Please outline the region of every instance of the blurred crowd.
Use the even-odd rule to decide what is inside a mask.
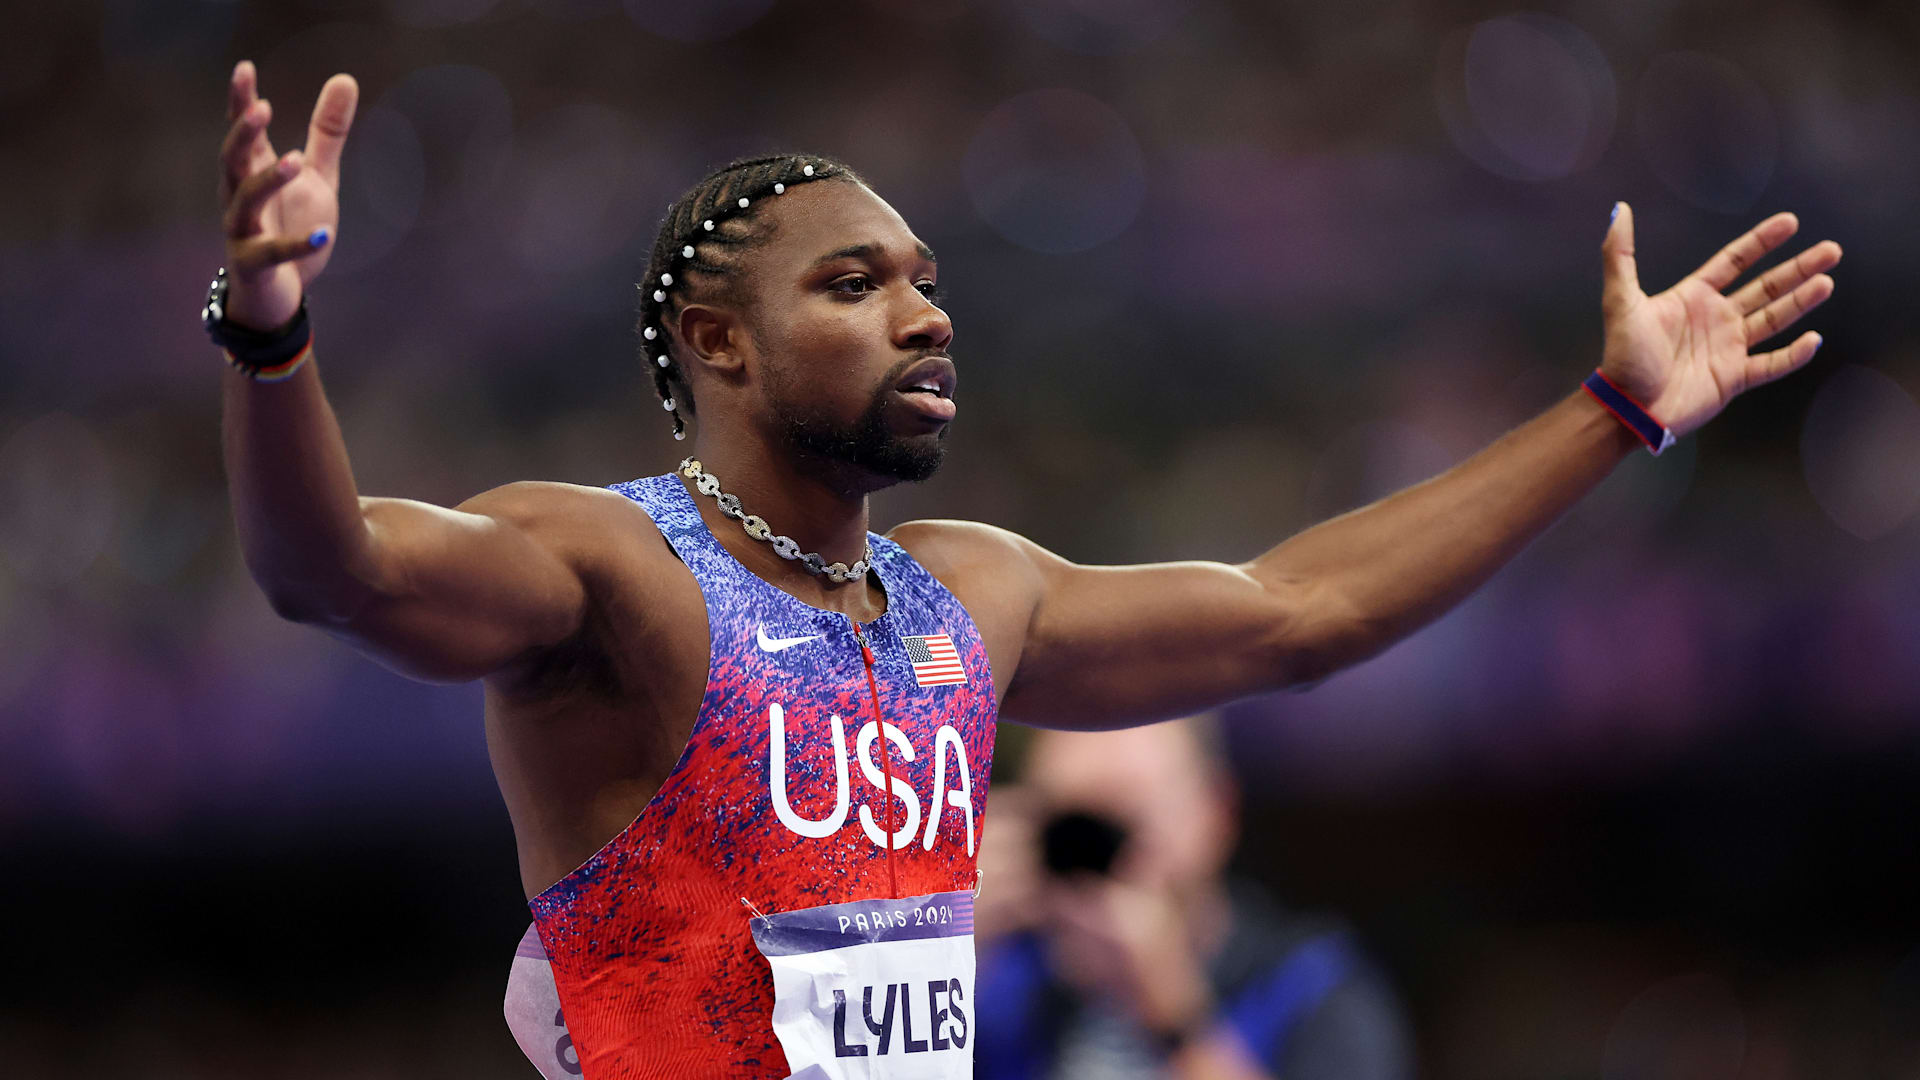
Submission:
[[[1439,1077],[1914,1075],[1920,939],[1893,911],[1919,891],[1896,820],[1912,820],[1920,712],[1920,342],[1908,297],[1920,280],[1910,199],[1920,182],[1920,17],[1910,5],[1584,0],[1521,10],[1471,1],[1266,4],[1243,0],[938,0],[815,5],[769,0],[110,0],[14,6],[0,48],[0,851],[10,882],[63,880],[76,845],[140,854],[152,872],[95,886],[137,907],[177,877],[204,932],[220,899],[182,866],[258,856],[206,824],[243,820],[346,875],[375,873],[358,842],[451,817],[505,835],[479,729],[478,688],[414,685],[271,613],[239,565],[218,462],[218,360],[195,323],[220,247],[213,197],[226,72],[254,58],[281,148],[298,144],[314,92],[332,71],[359,77],[363,106],[347,152],[337,256],[312,296],[319,361],[365,492],[449,503],[515,478],[604,484],[667,470],[677,449],[634,355],[632,281],[667,202],[717,160],[766,148],[816,149],[851,161],[938,252],[962,380],[948,466],[932,482],[875,499],[877,527],[928,514],[989,520],[1083,562],[1250,557],[1297,529],[1439,471],[1571,389],[1598,359],[1598,242],[1614,199],[1635,205],[1642,280],[1662,288],[1765,213],[1784,208],[1846,248],[1838,297],[1809,321],[1828,341],[1810,370],[1752,395],[1658,461],[1639,455],[1477,597],[1418,637],[1312,691],[1231,706],[1216,733],[1248,798],[1245,870],[1294,899],[1343,910],[1401,994],[1426,1072]],[[83,1022],[67,997],[0,1011],[0,1048],[40,1062],[74,1030],[107,1056],[120,1036],[181,1076],[226,1074],[134,1019],[155,995],[264,1047],[306,1021],[235,1003],[244,978],[126,973],[129,998]],[[114,949],[113,925],[14,896],[8,914],[54,928],[34,956],[90,959]],[[510,882],[511,845],[473,841],[468,864]],[[506,888],[472,935],[525,921]],[[1837,890],[1823,899],[1799,880],[1809,857]],[[233,1075],[346,1075],[318,1065]],[[463,983],[421,1001],[482,1001]],[[88,1058],[61,1075],[121,1075]],[[1721,891],[1752,890],[1728,923]]]

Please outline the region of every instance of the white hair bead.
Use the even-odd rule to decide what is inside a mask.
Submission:
[[[715,228],[714,223],[711,219],[703,220],[703,229],[707,231],[711,231]]]
[[[815,172],[814,165],[808,164],[803,167],[803,174],[809,177],[813,176]]]
[[[669,356],[666,354],[661,354],[656,359],[658,366],[662,368],[668,367],[669,363]]]
[[[672,412],[675,407],[675,401],[670,397],[663,400],[663,407],[665,411]]]
[[[745,197],[741,197],[738,201],[738,206],[742,209],[748,208],[749,204],[749,199]]]
[[[692,258],[695,253],[695,248],[690,244],[683,247],[682,252],[683,257],[688,258]]]
[[[685,434],[684,430],[677,430],[672,434],[676,441],[681,441],[685,439]]]
[[[670,286],[672,283],[672,277],[670,273],[662,273],[660,276],[660,283],[664,286]]]
[[[785,190],[785,184],[776,182],[773,187],[774,193],[777,195],[783,194]]]
[[[657,336],[657,332],[654,327],[648,326],[643,329],[643,337],[649,341],[654,340]]]
[[[666,298],[666,293],[662,289],[657,289],[653,292],[652,296],[655,302],[663,302]]]

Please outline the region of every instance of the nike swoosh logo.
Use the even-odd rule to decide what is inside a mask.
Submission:
[[[757,628],[757,641],[759,648],[768,653],[776,653],[818,639],[822,636],[818,634],[804,637],[784,638],[774,639],[767,636],[764,625]]]

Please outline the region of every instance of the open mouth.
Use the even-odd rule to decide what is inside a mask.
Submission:
[[[928,389],[912,387],[898,391],[900,397],[913,409],[931,419],[941,421],[951,421],[957,413],[957,408],[954,402],[937,391]]]
[[[957,380],[957,372],[951,358],[936,355],[916,363],[905,374],[895,390],[917,411],[932,419],[942,421],[951,420],[957,412],[952,396]]]
[[[906,371],[895,389],[902,394],[929,394],[945,399],[951,399],[957,380],[957,371],[952,360],[944,356],[931,356],[915,364]]]

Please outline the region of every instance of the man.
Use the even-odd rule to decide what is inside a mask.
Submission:
[[[1238,787],[1200,720],[1101,733],[1042,731],[1022,754],[1021,784],[996,789],[994,842],[983,855],[980,932],[978,1076],[985,1080],[1046,1080],[1057,1077],[1326,1080],[1402,1080],[1413,1075],[1409,1032],[1394,995],[1339,924],[1286,912],[1251,884],[1224,875],[1239,838]]]
[[[1811,332],[1771,352],[1747,352],[1831,295],[1838,246],[1818,244],[1728,296],[1721,291],[1798,228],[1790,214],[1769,218],[1666,293],[1647,297],[1634,274],[1631,213],[1622,204],[1604,241],[1605,374],[1444,476],[1300,534],[1240,567],[1196,562],[1130,567],[1080,567],[1004,530],[956,520],[906,523],[884,537],[868,533],[867,493],[932,471],[954,410],[950,320],[932,300],[937,265],[900,216],[839,163],[808,157],[765,159],[715,173],[674,206],[643,282],[643,350],[694,450],[679,472],[602,490],[541,481],[510,484],[449,508],[359,494],[314,361],[303,296],[331,252],[340,159],[358,96],[350,76],[329,79],[314,109],[306,150],[277,155],[263,134],[270,112],[245,61],[230,77],[230,129],[221,154],[228,259],[205,316],[234,369],[224,384],[225,457],[243,555],[277,612],[339,636],[394,669],[431,681],[485,680],[489,752],[515,831],[522,880],[586,1076],[963,1075],[970,1053],[970,902],[996,715],[1063,728],[1137,725],[1318,678],[1377,653],[1463,598],[1635,449],[1691,433],[1745,389],[1803,366],[1820,342]]]

